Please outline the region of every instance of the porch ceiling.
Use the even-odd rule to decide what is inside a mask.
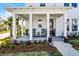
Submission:
[[[28,19],[29,17],[29,15],[27,14],[16,14],[19,16],[25,19]]]
[[[61,8],[63,7],[59,8],[55,8],[57,7],[53,8],[43,7],[26,7],[22,8],[6,8],[7,11],[18,14],[27,14],[31,12],[32,13],[40,13],[38,14],[44,13],[42,14],[47,13],[63,13],[67,10],[72,9],[71,7],[65,7]]]
[[[63,14],[50,14],[50,16],[52,16],[55,17],[53,16],[58,17],[63,16]]]
[[[19,16],[25,19],[29,19],[29,14],[16,14]],[[50,16],[57,17],[63,16],[63,14],[50,14]],[[33,14],[33,16],[44,16],[45,15],[46,17],[46,14]]]

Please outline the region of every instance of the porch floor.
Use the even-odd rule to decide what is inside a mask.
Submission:
[[[63,38],[61,37],[52,37],[52,41],[63,41]]]
[[[25,36],[20,37],[14,40],[23,41],[28,41],[30,39],[29,36],[23,35]],[[47,40],[47,37],[33,37],[33,40],[37,40],[40,41],[38,40],[44,41],[42,40]],[[63,38],[61,37],[52,37],[52,41],[63,41]]]
[[[14,40],[23,41],[28,41],[30,39],[29,36],[23,35],[25,36],[20,37]],[[33,40],[42,40],[40,41],[44,40],[47,40],[47,37],[33,37]]]
[[[18,38],[17,38],[14,40],[21,41],[28,41],[29,40],[29,36],[23,35],[25,36],[22,36]]]

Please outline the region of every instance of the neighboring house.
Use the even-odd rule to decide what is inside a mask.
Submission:
[[[16,8],[11,7],[7,7],[6,10],[12,13],[13,13],[13,29],[12,27],[13,31],[13,39],[16,39],[16,15],[18,18],[18,15],[21,19],[22,23],[23,26],[23,19],[25,22],[25,28],[28,29],[28,36],[31,41],[33,38],[34,37],[47,37],[47,39],[50,35],[55,36],[62,36],[67,37],[68,32],[69,33],[72,33],[74,31],[78,33],[79,31],[79,8],[78,10],[79,4],[75,3],[34,3],[36,4],[32,3],[27,3],[25,7],[21,7],[20,9],[20,7]],[[23,32],[21,32],[22,34],[23,37]]]

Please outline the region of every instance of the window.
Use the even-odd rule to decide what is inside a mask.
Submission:
[[[77,23],[77,19],[72,19],[72,31],[77,31],[77,26],[78,28]]]
[[[70,6],[70,4],[68,3],[64,3],[64,6]]]
[[[36,36],[36,30],[37,29],[33,28],[33,36]]]
[[[28,6],[31,7],[32,7],[32,5]]]
[[[41,8],[42,7],[45,7],[46,6],[45,3],[40,3]]]
[[[38,24],[38,27],[41,28],[42,26],[42,24]]]
[[[77,7],[77,3],[72,3],[72,7]]]
[[[69,19],[67,19],[67,31],[69,31]]]

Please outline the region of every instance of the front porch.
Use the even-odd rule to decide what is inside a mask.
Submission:
[[[7,8],[8,11],[13,12],[13,28],[12,29],[13,39],[21,40],[19,39],[28,40],[37,40],[42,39],[43,41],[43,38],[47,40],[50,35],[53,35],[53,31],[55,31],[54,34],[55,32],[56,36],[60,36],[58,35],[65,37],[67,37],[67,21],[65,11],[71,9],[69,8],[17,8],[19,9],[15,8]],[[17,21],[18,16],[21,21],[20,23],[21,29],[19,30],[21,30],[20,34],[21,34],[19,38],[17,38],[17,32],[18,32],[16,23]],[[50,21],[52,18],[54,20],[54,24],[53,21]],[[23,28],[25,28],[25,31],[23,31]],[[62,21],[61,19],[62,16]]]
[[[24,41],[27,41],[27,40],[47,40],[49,36],[62,36],[63,37],[64,30],[63,29],[64,29],[64,26],[63,26],[64,24],[63,23],[64,22],[64,15],[63,14],[50,14],[48,15],[48,18],[46,14],[32,14],[32,20],[31,20],[31,24],[30,24],[30,18],[29,18],[29,14],[17,14],[20,17],[20,24],[19,24],[21,26],[21,29],[20,30],[21,30],[21,33],[20,33],[21,34],[20,37],[16,38],[17,40],[20,40],[21,39],[22,41],[24,40]],[[17,37],[18,30],[16,30],[16,37]],[[60,25],[61,27],[60,29],[58,29]],[[61,22],[61,23],[58,23],[58,22]],[[46,19],[47,17],[48,19]],[[16,20],[17,21],[17,19]],[[16,28],[17,29],[17,27]],[[24,29],[24,31],[23,30]],[[22,39],[24,39],[22,40]],[[62,17],[62,18],[61,17]],[[16,25],[17,26],[17,25]],[[31,27],[30,27],[31,26]],[[30,29],[31,28],[31,29]],[[13,32],[14,33],[14,32]],[[30,33],[31,32],[31,33]]]

